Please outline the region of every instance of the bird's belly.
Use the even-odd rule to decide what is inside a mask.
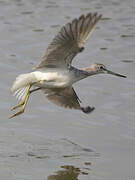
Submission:
[[[67,73],[55,72],[44,72],[36,71],[34,72],[33,72],[37,80],[37,83],[36,81],[35,86],[37,86],[43,88],[62,88],[66,87],[70,85],[70,79]]]

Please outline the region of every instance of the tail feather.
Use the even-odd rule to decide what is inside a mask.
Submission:
[[[19,100],[23,100],[26,95],[28,85],[34,82],[35,81],[35,77],[34,77],[33,73],[29,73],[25,74],[22,74],[18,76],[13,84],[12,88],[11,89],[12,94]]]
[[[16,96],[16,97],[19,101],[24,99],[26,95],[27,91],[27,86],[26,86],[22,88],[21,88],[16,91],[15,92],[13,95]]]

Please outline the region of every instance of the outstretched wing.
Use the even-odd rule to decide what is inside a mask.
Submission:
[[[66,87],[68,88],[60,89],[43,89],[43,90],[45,94],[48,99],[49,100],[55,104],[59,106],[71,109],[81,109],[79,102],[80,101],[73,88],[74,87]]]
[[[37,68],[41,68],[45,66],[52,67],[58,66],[56,67],[62,66],[67,67],[68,65],[72,63],[72,59],[80,52],[83,50],[83,46],[86,41],[97,23],[100,19],[101,19],[102,15],[97,15],[97,13],[90,13],[85,16],[83,15],[78,18],[79,19],[74,19],[71,23],[67,23],[66,25],[62,27],[60,31],[53,40],[51,44],[49,46],[43,58],[43,59]]]

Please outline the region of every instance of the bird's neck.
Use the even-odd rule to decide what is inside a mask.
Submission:
[[[91,70],[93,69],[85,68],[78,69],[72,66],[71,65],[70,70],[72,73],[71,73],[73,78],[72,79],[74,83],[80,80],[87,78],[89,76],[96,74],[94,71]]]
[[[83,68],[79,69],[82,70],[87,76],[91,76],[96,74],[98,73],[94,70],[93,66],[88,67]]]

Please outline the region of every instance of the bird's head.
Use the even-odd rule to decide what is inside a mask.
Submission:
[[[107,69],[105,65],[101,64],[95,64],[91,65],[89,68],[85,69],[90,73],[91,72],[94,74],[101,74],[99,73],[109,74],[121,77],[126,78],[126,76],[124,75],[122,75],[118,73],[113,72]]]

